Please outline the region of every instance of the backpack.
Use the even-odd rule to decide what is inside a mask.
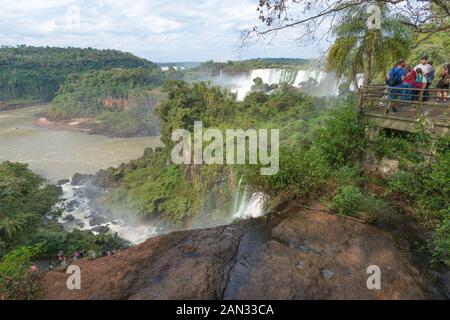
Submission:
[[[397,85],[402,83],[402,81],[400,75],[400,68],[396,67],[394,67],[391,71],[392,75],[390,77],[386,82],[386,83],[389,87],[393,87]]]

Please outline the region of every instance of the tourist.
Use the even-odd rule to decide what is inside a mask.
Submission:
[[[435,70],[433,66],[433,62],[431,61],[428,63],[429,67],[429,71],[427,77],[428,82],[427,89],[430,88],[435,78]]]
[[[438,89],[437,96],[438,96],[437,101],[441,103],[445,103],[447,102],[449,86],[450,86],[450,64],[448,64],[443,66],[441,73],[439,76],[439,80],[436,87]]]
[[[421,101],[423,100],[424,90],[428,89],[429,83],[427,82],[429,82],[428,78],[432,72],[432,69],[434,73],[434,71],[433,67],[428,63],[428,55],[423,55],[421,58],[420,62],[415,68],[415,69],[417,73],[420,68],[421,72],[421,76],[419,78],[423,81],[422,84],[418,84],[418,82],[416,79],[416,88],[421,89],[423,90],[419,91],[418,92],[418,100]]]
[[[402,96],[403,101],[404,100],[410,101],[412,100],[415,93],[415,91],[413,90],[408,90],[414,88],[415,88],[416,74],[415,70],[414,69],[410,64],[406,64],[405,69],[407,73],[407,75],[403,81],[403,88],[406,88],[403,92],[404,96]]]
[[[38,268],[36,264],[35,263],[32,263],[31,267],[30,265],[30,273],[34,273],[38,272]]]
[[[416,71],[417,75],[416,76],[415,88],[420,89],[418,92],[418,101],[422,101],[423,99],[423,94],[427,84],[427,79],[424,74],[423,70],[421,68],[417,68]]]
[[[421,59],[419,64],[415,66],[415,69],[417,73],[417,69],[421,69],[423,75],[425,76],[428,74],[430,74],[432,67],[428,62],[428,57],[427,55],[423,55]]]
[[[424,95],[424,101],[427,101],[430,94],[429,89],[430,89],[432,84],[435,77],[435,70],[433,66],[433,62],[431,61],[429,61],[427,65],[428,66],[428,70],[425,76],[427,80],[427,84],[425,88]]]
[[[63,262],[64,258],[65,258],[64,253],[61,249],[58,253],[58,260],[61,264]]]
[[[92,249],[88,251],[88,255],[90,259],[94,259],[96,258],[96,254],[95,250],[92,250]]]
[[[79,251],[75,251],[73,254],[73,260],[76,261],[80,258]]]
[[[404,79],[405,79],[407,74],[405,68],[405,63],[404,59],[400,59],[390,70],[386,79],[386,83],[388,86],[388,93],[390,93],[389,98],[391,100],[396,100],[400,97],[399,95],[403,93],[403,89],[392,89],[395,88],[402,88]],[[395,113],[397,109],[389,103],[389,109],[387,111],[388,113],[390,108]]]
[[[61,262],[61,265],[64,270],[67,266],[67,259],[64,255]]]

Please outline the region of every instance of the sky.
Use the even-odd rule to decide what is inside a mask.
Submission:
[[[321,51],[317,45],[304,46],[295,40],[299,35],[293,30],[280,34],[270,43],[263,43],[239,50],[241,30],[258,25],[257,0],[98,0],[0,0],[0,45],[14,46],[21,44],[41,46],[110,48],[130,52],[155,62],[204,61],[208,60],[221,61],[267,57],[311,58],[320,56]]]

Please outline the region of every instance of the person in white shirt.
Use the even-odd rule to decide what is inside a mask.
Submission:
[[[423,88],[424,90],[421,94],[424,101],[426,100],[429,95],[429,94],[428,90],[432,83],[428,80],[432,77],[433,67],[428,62],[428,57],[429,56],[425,55],[421,57],[420,63],[415,67],[416,73],[418,69],[421,69],[422,71],[424,84]]]
[[[421,69],[424,76],[427,77],[429,76],[429,74],[431,71],[432,66],[428,64],[428,57],[427,55],[423,55],[420,62],[414,69],[416,70],[420,68]]]

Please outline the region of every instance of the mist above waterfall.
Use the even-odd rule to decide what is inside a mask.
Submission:
[[[237,100],[241,101],[252,91],[252,87],[255,85],[254,80],[260,78],[264,84],[271,85],[277,85],[288,84],[301,90],[310,95],[317,96],[333,96],[339,94],[339,86],[341,82],[337,80],[335,74],[326,72],[318,68],[312,68],[304,70],[288,69],[264,68],[266,69],[255,69],[237,74],[230,74],[221,70],[218,76],[204,78],[204,80],[210,81],[214,84],[228,89],[237,95]]]

